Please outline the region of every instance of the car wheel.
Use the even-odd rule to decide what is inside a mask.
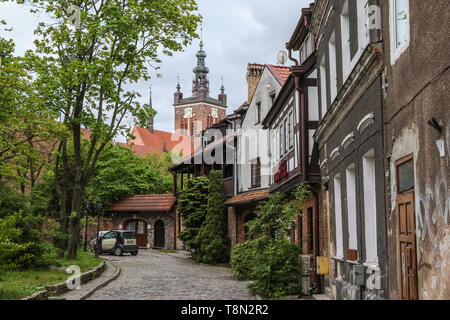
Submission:
[[[123,255],[122,254],[122,249],[119,247],[117,247],[114,251],[114,255],[119,256]]]
[[[135,256],[139,253],[137,252],[131,252],[132,255]]]

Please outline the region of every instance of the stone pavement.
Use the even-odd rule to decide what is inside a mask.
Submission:
[[[88,299],[93,300],[208,300],[212,299],[227,300],[254,300],[255,298],[246,287],[249,282],[236,280],[231,273],[229,268],[218,266],[210,266],[196,263],[189,259],[185,252],[173,253],[165,253],[152,250],[141,250],[137,256],[125,254],[119,257],[111,256],[103,256],[121,267],[121,273],[118,278],[96,292]]]
[[[71,290],[66,293],[55,298],[55,299],[60,300],[62,299],[67,300],[77,300],[84,299],[84,297],[97,287],[110,279],[116,274],[118,267],[109,261],[106,261],[106,270],[98,277],[93,280],[89,281],[88,283],[82,284],[80,289],[75,289]]]

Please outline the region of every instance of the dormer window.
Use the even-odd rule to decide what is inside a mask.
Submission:
[[[256,123],[254,124],[257,124],[261,123],[261,102],[257,102],[259,103],[256,103]]]
[[[270,98],[271,105],[273,105],[275,101],[276,95],[276,93],[275,92],[271,92],[269,96]]]

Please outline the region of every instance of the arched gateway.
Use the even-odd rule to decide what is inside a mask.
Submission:
[[[164,248],[165,246],[165,228],[164,223],[162,220],[158,220],[155,224],[154,243],[154,247],[157,248]]]
[[[113,228],[119,229],[132,230],[136,232],[137,242],[140,248],[155,248],[176,249],[176,218],[175,205],[176,199],[173,194],[159,194],[157,195],[137,195],[126,198],[113,204],[106,217],[112,219]],[[106,230],[111,229],[109,226]]]

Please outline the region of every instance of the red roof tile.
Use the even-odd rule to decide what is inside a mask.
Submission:
[[[137,212],[135,211],[144,212],[166,212],[171,210],[175,203],[176,199],[173,194],[156,194],[152,195],[137,195],[126,198],[113,204],[110,211],[128,211]]]
[[[267,67],[275,77],[280,84],[280,85],[284,85],[284,84],[288,78],[291,72],[291,68],[289,67],[284,66],[270,65],[268,63]]]
[[[265,190],[260,190],[252,191],[240,194],[231,198],[224,203],[227,205],[234,205],[250,203],[252,202],[259,201],[269,198],[269,190],[267,189],[263,189]]]
[[[128,141],[128,145],[140,156],[144,156],[150,153],[157,153],[161,154],[164,153],[164,147],[169,151],[173,150],[180,141],[172,141],[172,133],[158,130],[154,130],[152,134],[148,129],[135,126],[133,129],[132,133],[136,138],[133,140]]]

